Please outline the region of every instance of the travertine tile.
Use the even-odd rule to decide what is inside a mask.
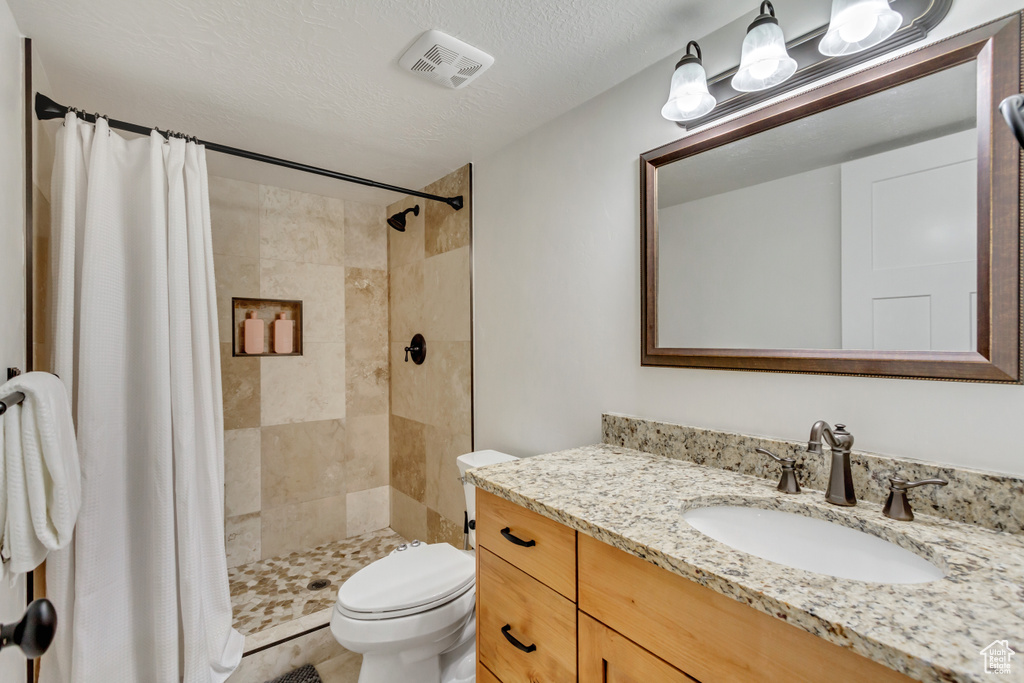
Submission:
[[[387,484],[376,488],[353,492],[347,494],[347,533],[349,537],[358,535],[388,527],[390,518],[390,488]]]
[[[338,419],[345,418],[345,356],[344,343],[320,343],[308,342],[303,345],[303,357],[264,357],[260,359],[262,393],[260,407],[263,425]]]
[[[472,451],[472,438],[467,434],[458,434],[439,427],[428,425],[425,429],[426,475],[424,503],[451,521],[462,520],[465,507],[465,493],[458,474],[457,457]]]
[[[387,357],[388,331],[388,276],[386,271],[351,267],[345,269],[344,313],[347,321],[345,340],[348,346],[349,358],[355,358],[377,360]]]
[[[308,664],[315,665],[341,657],[347,652],[334,638],[329,627],[325,627],[310,633],[258,652],[244,656],[238,668],[227,680],[231,683],[257,683],[270,680]]]
[[[227,562],[229,568],[255,561],[261,558],[261,516],[258,512],[225,518],[225,539]]]
[[[427,509],[425,505],[411,498],[392,486],[390,494],[391,510],[391,528],[408,540],[424,540],[428,537],[427,518]]]
[[[341,419],[266,426],[262,428],[262,503],[264,511],[283,505],[340,495],[346,493],[345,468],[345,425]]]
[[[464,196],[465,206],[457,212],[446,204],[439,202],[426,202],[425,229],[425,255],[428,257],[470,245],[472,210],[470,184],[471,166],[468,164],[423,189],[426,192],[447,197],[460,195]]]
[[[278,260],[263,258],[259,264],[261,297],[276,299],[297,299],[302,301],[302,326],[303,342],[345,342],[346,307],[345,302],[345,268],[339,266]]]
[[[441,542],[448,543],[459,549],[463,548],[465,541],[464,526],[462,522],[457,523],[442,516],[436,510],[427,508],[427,543],[437,543]]]
[[[408,342],[415,333],[424,333],[424,325],[426,318],[425,307],[431,304],[440,308],[447,303],[442,301],[429,302],[424,289],[424,261],[418,261],[410,264],[392,267],[389,280],[390,318],[390,337],[392,342]],[[427,338],[429,344],[432,338]]]
[[[256,358],[232,357],[231,342],[221,341],[221,365],[224,408],[224,430],[256,427],[260,427],[261,405],[261,367],[260,360]]]
[[[224,435],[225,487],[225,516],[230,517],[259,511],[261,507],[261,456],[260,429],[249,429],[227,430]]]
[[[378,269],[387,270],[387,233],[391,230],[386,222],[385,207],[350,201],[345,202],[345,265],[349,267]]]
[[[219,334],[221,342],[231,342],[236,334],[240,340],[241,329],[233,329],[233,312],[232,297],[260,298],[260,269],[258,259],[229,255],[214,255]]]
[[[429,341],[471,341],[470,260],[470,250],[468,246],[427,258],[423,264],[422,289],[422,332]]]
[[[346,494],[267,509],[261,513],[262,521],[262,557],[271,557],[311,548],[344,539],[347,535],[346,514]]]
[[[321,664],[315,665],[323,683],[357,683],[363,656],[347,651],[344,654]]]
[[[387,414],[388,410],[389,369],[388,348],[388,280],[386,271],[358,268],[346,268],[346,292],[345,296],[346,334],[346,414],[350,416]]]
[[[246,258],[251,261],[259,258],[259,186],[248,182],[213,176],[209,177],[209,194],[213,252],[222,255],[229,255]]]
[[[389,416],[385,414],[370,416],[346,417],[346,438],[345,459],[347,490],[351,492],[374,488],[388,485],[390,476],[389,457]]]
[[[424,222],[425,216],[424,205],[431,202],[413,197],[408,197],[389,206],[386,211],[387,217],[409,208],[419,205],[419,215],[415,216],[411,213],[406,215],[407,224],[405,232],[398,232],[388,227],[388,239],[389,267],[393,269],[398,266],[421,261],[425,258],[424,243]]]
[[[344,266],[344,202],[337,199],[275,187],[260,185],[260,258],[327,264]]]
[[[425,497],[426,455],[425,435],[426,425],[392,414],[390,421],[390,482],[392,486],[419,502],[423,502]]]
[[[390,364],[387,356],[374,360],[358,359],[346,362],[346,416],[356,416],[387,414],[389,405],[389,392]]]
[[[438,341],[427,347],[431,353],[423,367],[427,367],[429,372],[427,406],[429,410],[429,417],[426,422],[454,432],[470,433],[471,429],[472,415],[472,402],[471,385],[472,379],[470,342],[448,342]]]
[[[411,359],[406,363],[404,349],[410,342],[391,342],[391,414],[426,423],[430,421],[435,409],[428,402],[433,400],[430,369],[436,350],[431,342],[427,339],[427,356],[423,365],[416,365]]]

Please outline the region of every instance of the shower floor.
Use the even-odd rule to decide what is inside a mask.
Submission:
[[[249,653],[328,624],[340,584],[361,568],[385,556],[406,540],[390,529],[383,529],[308,550],[238,566],[228,570],[235,628],[246,638],[245,651]],[[329,580],[330,585],[317,589],[307,587],[315,580]]]

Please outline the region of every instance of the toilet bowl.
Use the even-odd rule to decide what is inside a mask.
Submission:
[[[474,683],[475,675],[475,561],[472,551],[459,550],[445,543],[429,544],[413,541],[357,572],[341,586],[332,614],[331,629],[336,640],[346,649],[364,655],[358,683]],[[479,451],[458,457],[460,476],[470,468],[513,460],[513,456],[493,451]],[[465,488],[468,517],[473,520],[475,509],[475,489],[467,484]],[[475,542],[475,534],[470,530],[470,543]]]

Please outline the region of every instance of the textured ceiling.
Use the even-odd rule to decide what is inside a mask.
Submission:
[[[57,101],[121,119],[181,131],[206,139],[410,187],[420,187],[471,160],[495,150],[604,91],[710,31],[756,9],[754,0],[505,0],[497,3],[462,0],[87,0],[7,0],[22,31],[35,42]],[[423,30],[437,28],[495,55],[495,65],[465,90],[449,90],[400,70],[396,62]],[[211,156],[211,172],[385,203],[395,196],[293,174],[283,175],[249,162],[232,162]]]

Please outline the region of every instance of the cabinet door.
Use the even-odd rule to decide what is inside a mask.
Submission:
[[[579,612],[578,628],[579,632],[579,683],[692,683],[696,680],[683,673],[583,612]]]

